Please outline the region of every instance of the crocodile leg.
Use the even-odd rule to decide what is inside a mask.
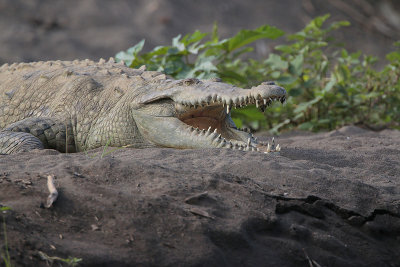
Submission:
[[[26,152],[35,149],[42,149],[44,148],[42,143],[39,139],[32,135],[27,133],[22,132],[0,131],[0,154],[12,154],[22,152]]]
[[[0,154],[9,154],[27,151],[34,149],[39,149],[48,148],[55,149],[62,152],[76,152],[76,150],[72,128],[70,124],[67,124],[58,119],[48,118],[33,118],[24,119],[11,124],[1,131],[0,132]]]

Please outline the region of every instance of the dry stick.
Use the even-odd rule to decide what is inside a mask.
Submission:
[[[65,153],[68,153],[68,125],[69,124],[65,123],[66,130],[66,134],[65,147]]]
[[[54,184],[54,175],[48,175],[47,178],[47,183],[48,189],[50,193],[50,194],[47,199],[47,202],[45,206],[46,208],[50,208],[55,201],[56,201],[58,196],[58,192]]]

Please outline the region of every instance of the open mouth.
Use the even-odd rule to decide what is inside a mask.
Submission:
[[[259,95],[255,97],[248,96],[227,101],[215,95],[206,101],[196,104],[176,103],[175,107],[178,119],[186,125],[185,129],[192,137],[205,138],[209,140],[214,147],[224,147],[234,149],[250,151],[259,151],[260,144],[254,136],[246,131],[237,128],[230,117],[230,112],[232,108],[240,108],[249,105],[255,105],[261,112],[265,111],[267,107],[275,101],[279,101],[284,104],[287,95],[273,95],[263,98]],[[267,145],[266,151],[279,151],[281,147],[273,147]]]

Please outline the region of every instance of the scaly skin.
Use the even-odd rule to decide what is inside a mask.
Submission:
[[[102,59],[98,62],[88,61],[57,61],[13,64],[0,66],[0,154],[10,154],[33,149],[50,148],[65,152],[78,152],[107,145],[116,147],[127,146],[138,148],[152,147],[201,148],[221,147],[253,151],[257,149],[257,140],[250,134],[236,129],[228,113],[232,107],[256,104],[263,110],[274,100],[285,101],[286,91],[272,83],[265,83],[247,90],[238,88],[215,80],[199,80],[195,79],[175,80],[168,79],[163,73],[129,68],[111,59],[107,62]]]

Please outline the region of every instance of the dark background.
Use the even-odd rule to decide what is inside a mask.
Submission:
[[[382,57],[393,48],[392,43],[400,39],[400,1],[392,0],[281,0],[277,1],[269,0],[203,0],[199,1],[187,0],[64,0],[0,0],[0,63],[57,59],[66,60],[91,58],[89,59],[107,58],[135,44],[142,39],[146,39],[145,49],[149,50],[155,46],[170,44],[171,38],[179,34],[191,33],[197,29],[206,32],[211,32],[214,21],[218,22],[221,35],[227,37],[244,28],[255,28],[264,24],[274,25],[289,33],[293,33],[301,29],[311,18],[328,13],[332,15],[331,20],[349,20],[353,25],[337,33],[338,39],[347,43],[347,48],[353,51],[361,50],[366,53]],[[263,41],[256,44],[256,56],[265,57],[271,51],[272,43]]]

